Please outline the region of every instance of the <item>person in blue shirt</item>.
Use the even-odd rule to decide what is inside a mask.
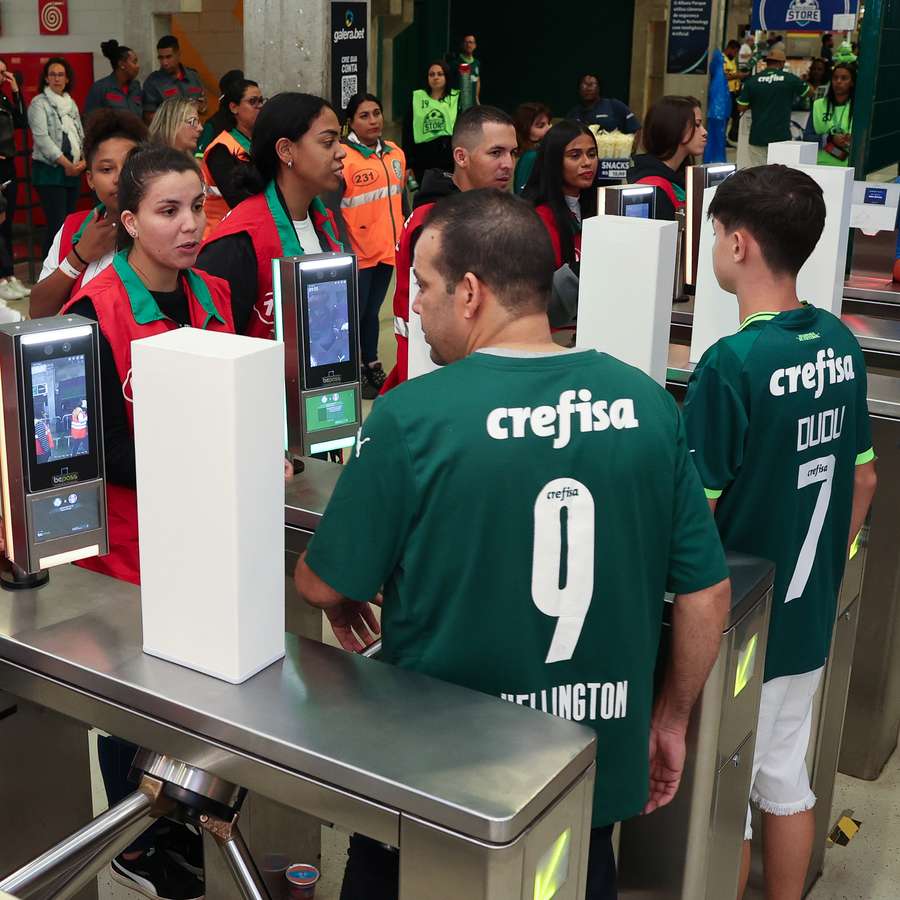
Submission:
[[[116,40],[112,39],[101,43],[101,51],[111,64],[112,70],[111,74],[94,82],[89,91],[85,104],[84,115],[88,115],[94,110],[100,108],[110,108],[132,113],[141,118],[143,111],[143,97],[140,82],[137,77],[140,69],[137,55],[131,48],[121,45]]]
[[[568,112],[566,118],[579,122],[587,126],[596,125],[606,131],[617,130],[626,134],[634,134],[640,130],[641,122],[625,103],[615,99],[603,97],[601,93],[601,82],[599,76],[593,73],[586,73],[579,76],[578,87],[580,103]]]

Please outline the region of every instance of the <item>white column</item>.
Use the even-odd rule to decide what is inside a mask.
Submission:
[[[284,620],[285,612],[283,484],[284,347],[280,343],[185,327],[133,342],[133,392],[140,543],[143,651],[233,683],[240,683],[284,655]]]
[[[789,166],[804,165],[816,165],[818,156],[818,144],[814,142],[790,141],[773,142],[768,145],[767,164],[781,164]]]
[[[675,271],[677,223],[619,216],[597,216],[583,222],[578,314],[577,347],[600,350],[639,368],[661,384],[665,384]]]

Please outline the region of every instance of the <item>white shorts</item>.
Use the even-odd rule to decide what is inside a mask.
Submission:
[[[782,816],[792,815],[813,808],[816,798],[810,787],[806,759],[810,735],[813,700],[824,671],[823,667],[812,672],[777,678],[765,683],[762,690],[754,756],[750,800],[764,812]],[[751,815],[749,805],[745,833],[746,841],[752,838]]]

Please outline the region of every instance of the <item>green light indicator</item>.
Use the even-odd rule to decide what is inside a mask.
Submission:
[[[539,860],[535,874],[534,889],[534,900],[551,900],[564,885],[568,877],[570,848],[571,844],[571,827],[561,834]]]
[[[734,694],[735,699],[742,692],[752,679],[754,674],[755,669],[756,653],[758,645],[758,634],[753,634],[739,653],[737,668],[735,679]]]

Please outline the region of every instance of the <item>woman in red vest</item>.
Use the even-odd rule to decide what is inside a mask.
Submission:
[[[195,263],[205,222],[203,186],[196,161],[172,148],[154,145],[139,147],[127,160],[119,182],[119,245],[125,248],[116,253],[111,266],[82,289],[63,309],[96,320],[100,327],[100,371],[106,466],[110,554],[80,563],[88,568],[135,583],[140,581],[136,506],[133,419],[131,392],[131,341],[186,325],[233,333],[235,314],[246,316],[250,310],[234,311],[228,285],[224,281],[191,268]]]
[[[236,206],[205,243],[197,262],[198,268],[227,280],[235,297],[251,296],[256,303],[247,319],[235,318],[236,332],[257,337],[274,337],[272,258],[342,250],[333,216],[317,195],[339,189],[347,150],[340,140],[340,124],[332,107],[322,97],[285,91],[268,101],[260,113],[253,131],[250,166],[240,174],[254,195]]]
[[[220,107],[224,111],[225,127],[209,144],[204,151],[201,169],[207,188],[206,210],[207,222],[204,239],[212,233],[231,208],[247,197],[235,183],[235,172],[248,162],[253,131],[256,121],[265,102],[257,82],[245,78],[228,83]]]
[[[147,135],[147,128],[137,116],[120,110],[99,109],[90,116],[87,123],[83,148],[86,162],[88,184],[97,196],[98,204],[94,209],[77,211],[67,217],[56,235],[45,259],[38,283],[31,290],[30,313],[31,318],[55,315],[77,291],[111,264],[115,249],[118,214],[118,188],[119,176],[127,156]]]

